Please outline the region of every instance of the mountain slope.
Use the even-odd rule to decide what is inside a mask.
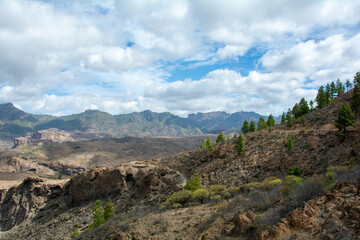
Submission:
[[[179,117],[167,112],[163,113],[156,113],[149,110],[127,114],[114,115],[96,110],[88,110],[82,113],[59,117],[55,117],[46,115],[34,115],[26,113],[14,107],[10,102],[6,104],[0,104],[0,132],[6,132],[16,134],[20,134],[52,128],[73,132],[79,131],[87,134],[87,136],[96,136],[96,138],[134,136],[134,137],[153,136],[186,136],[197,135],[205,133],[216,133],[222,130],[238,130],[242,125],[245,120],[251,121],[252,120],[257,121],[261,115],[251,112],[242,112],[231,114],[220,112],[203,113],[191,114],[186,118]]]
[[[337,110],[342,103],[350,100],[352,94],[348,93],[336,99],[335,103],[314,111],[307,115],[304,124],[297,124],[290,129],[281,125],[273,127],[271,133],[267,129],[245,135],[245,152],[239,156],[235,147],[237,140],[233,139],[216,145],[213,152],[202,149],[177,154],[170,157],[139,162],[124,163],[118,166],[91,170],[78,174],[63,186],[59,182],[58,187],[35,179],[29,179],[22,185],[2,193],[3,199],[0,224],[9,230],[15,223],[19,225],[2,235],[4,239],[57,239],[62,238],[69,239],[73,229],[77,227],[81,231],[80,239],[256,239],[337,239],[342,236],[352,239],[359,239],[359,209],[355,206],[359,205],[360,162],[360,118],[356,120],[355,127],[349,127],[346,139],[335,136],[336,129],[334,125]],[[175,192],[182,189],[188,179],[193,177],[197,174],[202,175],[202,186],[213,195],[202,198],[194,194],[187,200],[180,197],[169,209],[160,209],[153,206],[159,206]],[[116,207],[116,217],[103,225],[90,231],[86,230],[91,223],[91,216],[94,203],[98,198],[104,201],[108,198],[112,199]],[[295,176],[288,178],[289,168],[298,165],[303,172],[301,181],[287,183]],[[290,150],[286,149],[284,142],[294,135],[294,147]],[[336,175],[334,179],[325,175],[332,164]],[[267,184],[275,179],[280,185]],[[348,164],[351,157],[354,161],[353,167]],[[29,200],[39,204],[31,204]]]

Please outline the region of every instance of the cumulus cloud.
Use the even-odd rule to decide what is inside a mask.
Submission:
[[[342,79],[351,78],[358,69],[360,56],[359,44],[360,2],[355,0],[281,1],[253,0],[249,1],[215,0],[211,1],[167,0],[102,1],[98,0],[84,1],[65,1],[5,0],[0,2],[0,102],[13,102],[25,110],[36,113],[64,114],[80,112],[88,108],[106,111],[114,114],[150,109],[154,111],[170,111],[183,116],[191,112],[221,110],[232,112],[242,110],[252,110],[265,114],[278,114],[304,97],[310,99],[314,98],[318,86],[338,77]],[[174,76],[178,81],[167,81],[178,65],[195,72],[200,67],[215,66],[200,76],[184,79]],[[246,60],[250,51],[259,48],[262,55],[259,59]],[[241,64],[247,61],[254,61],[245,66]],[[246,69],[246,75],[238,69]]]

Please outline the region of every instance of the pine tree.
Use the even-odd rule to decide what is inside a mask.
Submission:
[[[350,81],[351,80],[347,79],[345,84],[347,92],[348,91],[351,89],[352,89],[353,85]]]
[[[281,118],[281,124],[285,124],[286,123],[286,119],[284,111]]]
[[[360,84],[356,84],[358,85],[355,85],[353,95],[351,101],[351,108],[355,113],[356,115],[356,117],[359,112],[360,102]]]
[[[258,129],[257,130],[259,131],[263,129],[267,128],[267,124],[264,118],[262,117],[260,117],[258,123]]]
[[[110,198],[109,198],[106,203],[104,209],[104,217],[105,221],[107,221],[111,219],[115,216],[115,209],[114,205],[111,200]]]
[[[245,134],[249,132],[250,131],[249,127],[249,123],[246,119],[244,122],[241,130],[243,134]]]
[[[354,86],[360,84],[360,72],[357,72],[355,76],[354,77],[354,81],[353,79]]]
[[[296,103],[293,108],[292,111],[293,116],[294,114],[295,119],[299,118],[301,115],[301,109],[299,104],[297,103]]]
[[[323,108],[327,103],[327,95],[325,91],[324,92],[324,88],[325,87],[321,86],[318,91],[315,101],[317,102],[317,106],[320,108]]]
[[[93,222],[90,227],[92,228],[95,227],[101,226],[105,221],[104,215],[104,211],[102,207],[101,200],[97,200],[95,203],[94,209],[93,212],[93,217],[92,215]]]
[[[345,92],[345,88],[344,84],[339,80],[341,79],[337,79],[336,84],[336,88],[337,96],[340,96],[344,94]]]
[[[210,150],[210,152],[214,151],[214,146],[210,138],[209,136],[206,142],[206,146],[209,152]]]
[[[231,140],[230,139],[230,135],[228,133],[227,135],[227,141]]]
[[[216,143],[226,142],[225,141],[225,136],[222,130],[218,136],[217,135]]]
[[[292,112],[289,108],[288,111],[286,115],[286,123],[288,128],[291,128],[292,126],[293,117],[292,116]]]
[[[249,132],[255,132],[256,131],[255,122],[253,121],[250,122]]]
[[[310,109],[312,112],[314,108],[314,106],[313,108],[314,103],[312,99],[310,102],[311,103],[309,103],[311,108]]]
[[[270,114],[267,120],[267,126],[269,126],[270,127],[275,125],[275,121],[273,116],[274,115]]]
[[[235,132],[233,138],[234,139],[238,138],[237,137],[237,134]]]
[[[206,148],[206,140],[204,137],[200,146],[201,150],[203,148]]]
[[[338,116],[335,122],[335,126],[339,129],[339,132],[345,134],[346,132],[346,127],[350,126],[354,126],[354,116],[349,105],[348,105],[346,101],[339,109],[338,114]]]
[[[304,99],[306,98],[302,98],[300,101],[299,105],[301,114],[301,116],[306,114],[309,113],[310,109],[309,110],[309,106],[306,100]]]
[[[245,148],[244,138],[243,134],[241,134],[238,139],[237,143],[236,144],[236,148],[238,152],[238,155],[240,155],[244,152]]]
[[[335,83],[332,81],[330,85],[330,99],[334,99],[336,97],[337,93],[337,89]]]

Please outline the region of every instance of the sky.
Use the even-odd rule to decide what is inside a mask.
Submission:
[[[78,0],[71,1],[57,0],[0,0],[0,103],[12,102],[17,107],[27,112],[40,114],[65,115],[82,112],[88,109],[95,109],[114,114],[137,112],[149,109],[155,112],[168,112],[184,117],[191,113],[217,111],[235,112],[242,111],[253,111],[265,115],[279,115],[297,102],[303,97],[309,101],[315,98],[319,86],[335,80],[352,80],[356,72],[360,71],[360,1],[356,0],[188,0]]]

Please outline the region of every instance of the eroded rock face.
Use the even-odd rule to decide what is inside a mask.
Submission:
[[[338,183],[331,191],[325,194],[307,202],[304,208],[299,208],[291,212],[277,224],[273,226],[268,230],[262,233],[259,238],[260,240],[271,239],[287,238],[291,239],[297,236],[298,232],[304,232],[317,239],[358,239],[360,235],[360,190],[353,185],[348,183]]]
[[[1,205],[0,214],[0,226],[2,230],[8,230],[27,219],[32,218],[37,214],[40,209],[44,207],[48,200],[55,197],[62,192],[62,187],[58,184],[43,184],[43,180],[39,178],[31,178],[29,177],[22,182],[19,186],[10,188],[6,193]]]
[[[172,192],[182,189],[185,183],[183,176],[176,171],[168,168],[156,166],[139,162],[133,162],[109,168],[103,168],[95,169],[80,173],[73,177],[63,186],[61,181],[53,180],[44,180],[40,178],[27,178],[17,187],[10,188],[5,195],[0,192],[0,196],[3,200],[1,205],[0,216],[0,226],[2,230],[8,230],[27,219],[35,219],[39,221],[45,222],[56,215],[82,203],[87,202],[93,202],[98,199],[105,199],[110,197],[115,200],[118,199],[134,199],[134,201],[124,202],[124,209],[131,208],[139,204],[147,204],[158,203],[162,201]]]
[[[31,140],[32,139],[45,140],[50,140],[54,142],[62,142],[69,141],[73,140],[73,139],[70,134],[63,131],[61,131],[57,129],[48,129],[46,130],[42,130],[34,132],[30,135]]]
[[[76,204],[80,202],[103,198],[112,195],[120,195],[124,192],[130,192],[134,195],[138,194],[143,195],[148,192],[167,189],[181,189],[183,186],[182,176],[175,171],[168,168],[159,168],[149,164],[133,162],[134,163],[123,164],[116,167],[108,168],[100,168],[84,172],[72,177],[66,187],[67,190],[70,197],[68,202],[71,204]]]

